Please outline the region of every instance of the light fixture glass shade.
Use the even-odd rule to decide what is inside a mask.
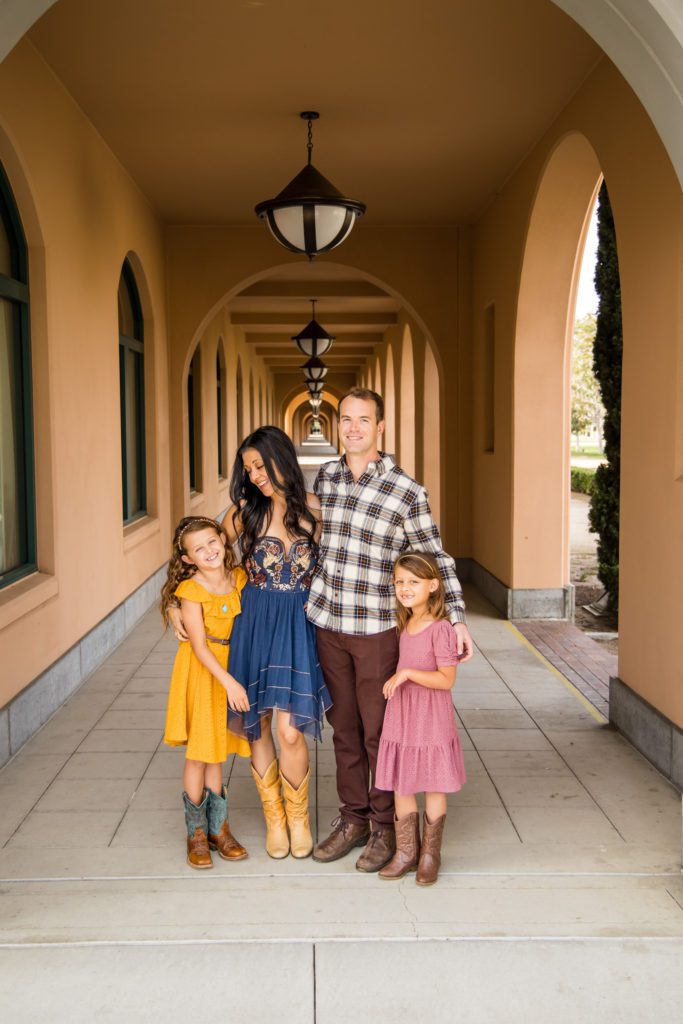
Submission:
[[[336,339],[327,332],[315,319],[315,299],[311,299],[312,313],[312,319],[298,335],[292,337],[300,350],[304,355],[317,359],[328,351]]]
[[[316,320],[312,319],[306,327],[296,336],[292,336],[292,340],[294,340],[301,352],[308,357],[319,357],[325,354],[331,347],[336,338],[328,334]]]
[[[316,398],[321,396],[323,389],[323,381],[316,381],[314,382],[307,382],[307,388],[310,396]]]
[[[321,397],[315,398],[311,397],[309,400],[309,404],[314,414],[318,414],[322,401]]]
[[[318,357],[312,357],[302,367],[306,381],[312,381],[323,380],[327,374],[328,368]]]
[[[344,197],[310,162],[299,173],[275,198],[257,204],[255,211],[259,219],[265,219],[272,233],[278,242],[291,251],[306,255],[311,259],[336,247],[348,236],[357,218],[365,212],[365,204]]]

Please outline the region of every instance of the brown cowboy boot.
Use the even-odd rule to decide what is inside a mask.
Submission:
[[[417,884],[425,886],[434,884],[437,880],[441,861],[441,848],[444,826],[446,817],[444,814],[433,823],[430,822],[425,811],[423,819],[423,836],[416,878]]]
[[[374,827],[371,831],[367,843],[355,866],[357,870],[370,873],[379,871],[391,860],[396,851],[396,834],[394,828],[390,826],[384,826],[380,828]]]
[[[185,809],[185,817],[187,832],[187,863],[192,867],[198,869],[209,869],[213,867],[207,837],[208,824],[207,819],[208,791],[205,789],[201,804],[197,805],[191,801],[187,793],[183,792],[183,798]]]
[[[400,819],[395,819],[396,852],[390,861],[379,872],[379,877],[386,880],[397,880],[403,878],[407,873],[416,869],[420,853],[419,812],[413,812]]]
[[[227,789],[224,785],[220,796],[209,789],[208,820],[208,843],[211,850],[217,850],[221,858],[231,861],[241,860],[247,858],[248,854],[246,850],[235,838],[232,834],[227,820]]]

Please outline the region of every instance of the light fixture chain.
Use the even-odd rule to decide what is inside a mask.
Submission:
[[[312,151],[313,147],[312,134],[312,120],[309,118],[307,122],[308,128],[307,153],[308,151],[308,165],[311,165],[312,161]]]

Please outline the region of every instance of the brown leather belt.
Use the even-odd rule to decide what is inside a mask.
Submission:
[[[211,642],[220,644],[225,646],[229,646],[231,640],[218,638],[208,635],[206,635],[206,639]]]

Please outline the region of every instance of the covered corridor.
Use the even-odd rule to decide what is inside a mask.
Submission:
[[[229,1012],[266,1022],[278,1015],[274,989],[292,998],[291,1021],[364,1020],[338,983],[346,975],[370,992],[377,971],[393,977],[385,1019],[415,1019],[414,963],[439,987],[430,1018],[452,1020],[452,1006],[467,1006],[470,1021],[496,1019],[497,998],[520,1020],[674,1020],[683,933],[680,790],[683,786],[683,325],[681,306],[683,141],[683,29],[671,6],[656,0],[461,0],[293,0],[277,3],[242,0],[7,0],[0,9],[0,869],[2,894],[0,999],[32,1021],[25,982],[38,968],[46,982],[33,996],[87,1016],[134,1019],[152,971],[166,980],[143,1019],[191,1004],[183,963],[209,986],[219,965]],[[452,806],[443,884],[418,898],[409,881],[391,889],[354,873],[351,859],[333,868],[267,860],[245,766],[229,769],[235,829],[252,850],[248,862],[193,878],[183,864],[178,792],[181,756],[158,745],[174,641],[162,636],[156,609],[175,524],[186,514],[215,515],[229,505],[229,476],[238,444],[255,426],[275,422],[302,448],[311,423],[300,354],[292,340],[311,317],[312,298],[318,320],[334,338],[320,410],[327,439],[335,444],[337,401],[354,384],[379,389],[386,399],[386,449],[427,488],[435,518],[466,588],[477,658],[462,669],[455,692],[471,780]],[[609,192],[617,237],[623,330],[621,441],[619,659],[610,684],[609,724],[529,649],[511,621],[571,621],[569,367],[578,273],[591,210],[603,179]],[[298,113],[313,106],[322,113],[315,127],[315,166],[368,209],[341,246],[311,262],[282,249],[254,215],[254,206],[283,187],[305,160],[305,131]],[[316,808],[321,832],[335,813],[330,736],[317,756]],[[81,972],[94,977],[75,1009],[65,981]],[[276,981],[264,986],[254,947]],[[129,987],[122,991],[113,964],[125,969]],[[371,998],[361,1011],[379,1019]]]

